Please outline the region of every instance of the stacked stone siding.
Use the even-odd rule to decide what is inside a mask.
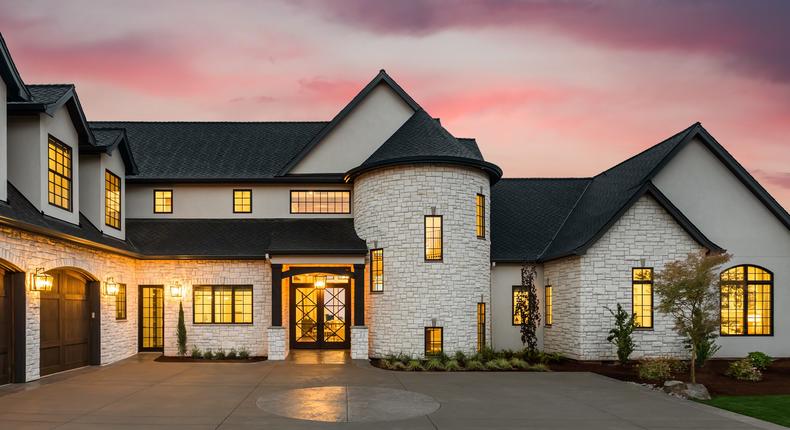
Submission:
[[[462,167],[442,165],[418,165],[386,168],[366,173],[356,179],[354,188],[355,228],[360,237],[366,240],[369,248],[379,247],[384,249],[384,292],[367,294],[367,311],[366,322],[369,327],[370,355],[375,356],[397,353],[420,355],[424,354],[424,328],[435,323],[444,328],[444,351],[474,352],[476,345],[476,306],[481,299],[490,304],[490,193],[489,178],[481,171]],[[433,214],[443,215],[443,262],[426,262],[424,258],[424,216]],[[475,197],[478,192],[486,195],[486,238],[477,239],[475,229]]]
[[[581,335],[581,294],[582,288],[581,257],[569,257],[545,263],[543,267],[544,277],[552,287],[553,323],[550,327],[543,327],[543,341],[544,349],[548,352],[559,352],[570,358],[580,359],[582,355],[579,339]]]

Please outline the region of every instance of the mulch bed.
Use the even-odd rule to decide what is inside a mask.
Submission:
[[[267,357],[263,356],[255,357],[251,357],[247,359],[223,359],[219,360],[201,359],[196,359],[189,357],[166,356],[162,355],[153,360],[159,362],[184,362],[207,363],[248,363],[259,362],[267,360]]]
[[[767,371],[763,372],[763,380],[759,382],[739,381],[724,375],[731,360],[712,360],[706,363],[705,367],[697,370],[697,382],[704,384],[712,395],[756,395],[779,394],[790,394],[790,359],[777,359]],[[567,372],[592,372],[616,379],[640,383],[649,383],[656,384],[657,381],[640,380],[635,364],[624,366],[610,362],[585,362],[566,360],[561,363],[549,365],[552,371]],[[676,379],[688,381],[688,373],[675,375]]]

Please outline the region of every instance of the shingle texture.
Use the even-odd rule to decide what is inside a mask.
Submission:
[[[67,93],[74,88],[72,84],[52,84],[40,85],[27,85],[32,97],[32,102],[46,104],[44,105],[52,104],[60,100]]]
[[[131,182],[136,179],[166,179],[170,180],[213,179],[262,179],[273,178],[284,165],[292,158],[325,126],[326,122],[258,122],[244,123],[222,122],[90,122],[91,128],[125,128],[131,149],[139,170],[139,174],[128,178]]]
[[[96,140],[96,147],[103,147],[110,146],[117,142],[119,138],[123,135],[123,129],[93,129],[92,131]]]

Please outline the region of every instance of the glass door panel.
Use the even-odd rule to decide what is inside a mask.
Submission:
[[[314,343],[319,339],[318,334],[319,327],[318,324],[319,319],[318,316],[318,290],[311,286],[309,287],[295,287],[295,340],[299,343]]]
[[[328,287],[323,290],[323,341],[329,343],[343,343],[346,339],[345,333],[346,331],[346,317],[345,288],[341,287]]]

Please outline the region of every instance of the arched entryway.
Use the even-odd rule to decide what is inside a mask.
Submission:
[[[24,344],[25,326],[25,281],[23,271],[9,262],[0,259],[0,385],[12,382],[24,382],[25,354]]]
[[[40,376],[85,366],[91,364],[99,364],[100,323],[99,282],[87,273],[70,268],[60,268],[46,272],[53,277],[52,291],[40,292]]]
[[[347,268],[335,267],[296,267],[282,273],[284,279],[288,279],[289,289],[289,327],[290,349],[345,349],[350,347],[351,306],[351,280],[353,272]]]

